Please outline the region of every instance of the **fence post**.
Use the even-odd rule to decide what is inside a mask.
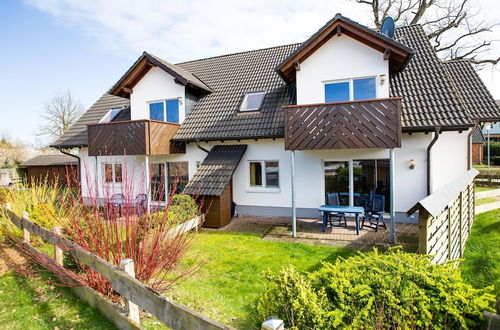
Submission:
[[[125,299],[125,305],[126,309],[128,312],[128,317],[138,324],[140,324],[140,322],[139,309],[137,305],[129,300]],[[122,260],[120,264],[120,268],[126,272],[129,275],[135,278],[134,263],[135,262],[131,259],[124,259],[126,260]]]
[[[454,203],[453,201],[450,207],[450,204],[448,207],[447,213],[448,212],[447,216],[448,218],[448,231],[447,236],[448,234],[448,260],[451,260],[452,258],[452,224],[451,213],[451,209]]]
[[[30,232],[28,230],[24,229],[24,223],[23,225],[23,242],[29,244],[30,244]],[[29,221],[29,213],[27,212],[23,212],[22,216],[23,220],[25,220]]]
[[[63,266],[63,251],[59,246],[55,245],[54,246],[54,250],[55,260],[58,265]],[[61,231],[60,227],[55,226],[53,230],[54,233],[60,236],[61,235]]]
[[[428,229],[429,223],[430,222],[432,218],[428,212],[423,208],[419,208],[419,236],[418,234],[419,241],[419,253],[423,254],[427,254],[428,252],[428,245],[429,233]]]

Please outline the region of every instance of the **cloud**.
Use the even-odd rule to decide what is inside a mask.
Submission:
[[[111,0],[84,1],[78,0],[27,0],[28,4],[53,16],[57,20],[78,30],[114,51],[138,54],[145,50],[155,53],[170,61],[174,62],[227,53],[303,41],[338,12],[359,20],[364,23],[368,23],[369,12],[363,6],[359,6],[348,0],[321,0],[315,1],[283,0],[224,1],[220,0],[169,1],[153,0],[149,1]]]

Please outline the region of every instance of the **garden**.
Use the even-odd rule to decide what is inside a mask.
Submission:
[[[427,257],[403,252],[396,248],[385,252],[375,251],[363,253],[347,249],[298,243],[265,241],[258,234],[203,230],[182,235],[167,246],[155,248],[150,244],[162,238],[161,233],[199,213],[199,209],[190,197],[179,195],[171,200],[166,211],[136,221],[121,214],[99,213],[99,208],[83,208],[72,191],[55,190],[41,186],[25,190],[5,190],[0,192],[0,203],[10,202],[16,213],[28,210],[31,220],[47,228],[61,226],[65,235],[94,253],[115,264],[127,256],[142,261],[136,271],[140,280],[190,308],[223,323],[240,329],[259,328],[259,324],[270,315],[282,318],[288,328],[334,328],[347,326],[385,328],[401,325],[408,327],[456,327],[477,328],[483,321],[482,311],[493,311],[494,301],[500,297],[500,210],[478,215],[467,243],[464,259],[458,268],[452,263],[436,266]],[[7,270],[0,275],[0,324],[16,328],[114,328],[101,314],[76,298],[69,289],[61,285],[54,276],[35,265]],[[66,257],[67,266],[88,285],[115,300],[120,300],[104,278]],[[3,240],[20,236],[4,217],[0,222]],[[161,323],[143,313],[144,327],[155,328]],[[33,241],[39,249],[52,253],[51,248],[38,241]]]

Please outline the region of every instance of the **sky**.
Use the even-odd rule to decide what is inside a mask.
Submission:
[[[45,105],[56,93],[68,90],[88,108],[104,93],[109,89],[144,51],[149,51],[172,63],[206,57],[303,41],[338,12],[365,25],[371,24],[369,6],[357,4],[352,0],[254,0],[250,1],[196,0],[140,0],[1,0],[0,5],[0,134],[32,146],[48,145],[51,141],[37,135]],[[500,0],[471,0],[473,8],[478,10],[485,20],[495,20],[500,8]],[[500,69],[489,66],[479,73],[495,98],[500,99]],[[500,28],[494,31],[495,46],[492,53],[497,57],[500,52]]]

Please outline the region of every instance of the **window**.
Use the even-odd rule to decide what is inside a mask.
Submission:
[[[122,164],[116,163],[117,164],[105,163],[103,165],[104,173],[104,177],[105,183],[121,183],[123,179],[122,172]]]
[[[167,162],[168,183],[169,189],[168,193],[170,194],[174,188],[174,185],[177,184],[175,193],[180,193],[183,191],[189,180],[188,171],[188,162]]]
[[[244,96],[240,109],[240,111],[256,111],[260,109],[262,105],[265,96],[265,92],[258,92],[254,93],[248,93]]]
[[[165,121],[175,123],[179,123],[179,99],[172,99],[163,101],[149,103],[150,119],[153,120]]]
[[[115,109],[110,109],[101,119],[98,123],[108,123],[112,121],[121,111],[124,108],[113,108]]]
[[[152,163],[150,166],[151,180],[150,184],[151,198],[152,201],[166,201],[165,182],[165,163]]]
[[[279,161],[250,161],[249,164],[250,178],[249,182],[251,188],[260,188],[275,189],[279,188]]]
[[[325,102],[343,102],[355,100],[361,100],[372,99],[376,98],[376,80],[374,76],[369,78],[350,79],[346,81],[342,81],[329,83],[325,83]]]

